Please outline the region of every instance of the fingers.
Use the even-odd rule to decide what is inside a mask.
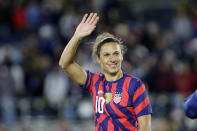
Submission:
[[[91,12],[87,19],[85,23],[89,23],[91,21],[92,17],[94,14],[92,13]]]
[[[88,14],[85,14],[82,20],[83,23],[88,23],[86,24],[94,25],[98,22],[99,18],[97,14],[98,13],[90,13],[88,17]]]
[[[92,24],[95,20],[96,16],[97,18],[97,13],[94,13],[94,14],[89,22],[89,24]]]
[[[99,20],[99,19],[98,15],[94,20],[92,24],[92,25],[96,25]]]
[[[83,18],[81,22],[84,23],[85,23],[86,19],[88,15],[87,13],[86,13]]]

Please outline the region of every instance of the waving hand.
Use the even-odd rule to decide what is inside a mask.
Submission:
[[[90,13],[89,17],[88,14],[85,14],[81,22],[76,29],[75,34],[73,34],[79,38],[82,38],[87,36],[91,34],[94,30],[99,19],[98,15],[96,14],[98,13]]]

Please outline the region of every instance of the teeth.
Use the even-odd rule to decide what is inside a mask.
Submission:
[[[111,64],[110,67],[114,68],[115,66],[116,68],[116,64]]]

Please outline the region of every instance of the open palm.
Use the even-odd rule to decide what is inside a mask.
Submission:
[[[85,14],[81,22],[78,26],[75,32],[75,36],[76,35],[80,38],[82,38],[91,34],[94,30],[99,19],[99,18],[96,13],[90,13],[89,17],[88,14]]]

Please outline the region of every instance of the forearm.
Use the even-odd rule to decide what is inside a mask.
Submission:
[[[83,39],[75,35],[73,35],[73,36],[65,48],[62,54],[60,59],[59,64],[62,68],[66,68],[69,64],[73,63],[76,52],[78,47],[80,43],[80,40]]]

